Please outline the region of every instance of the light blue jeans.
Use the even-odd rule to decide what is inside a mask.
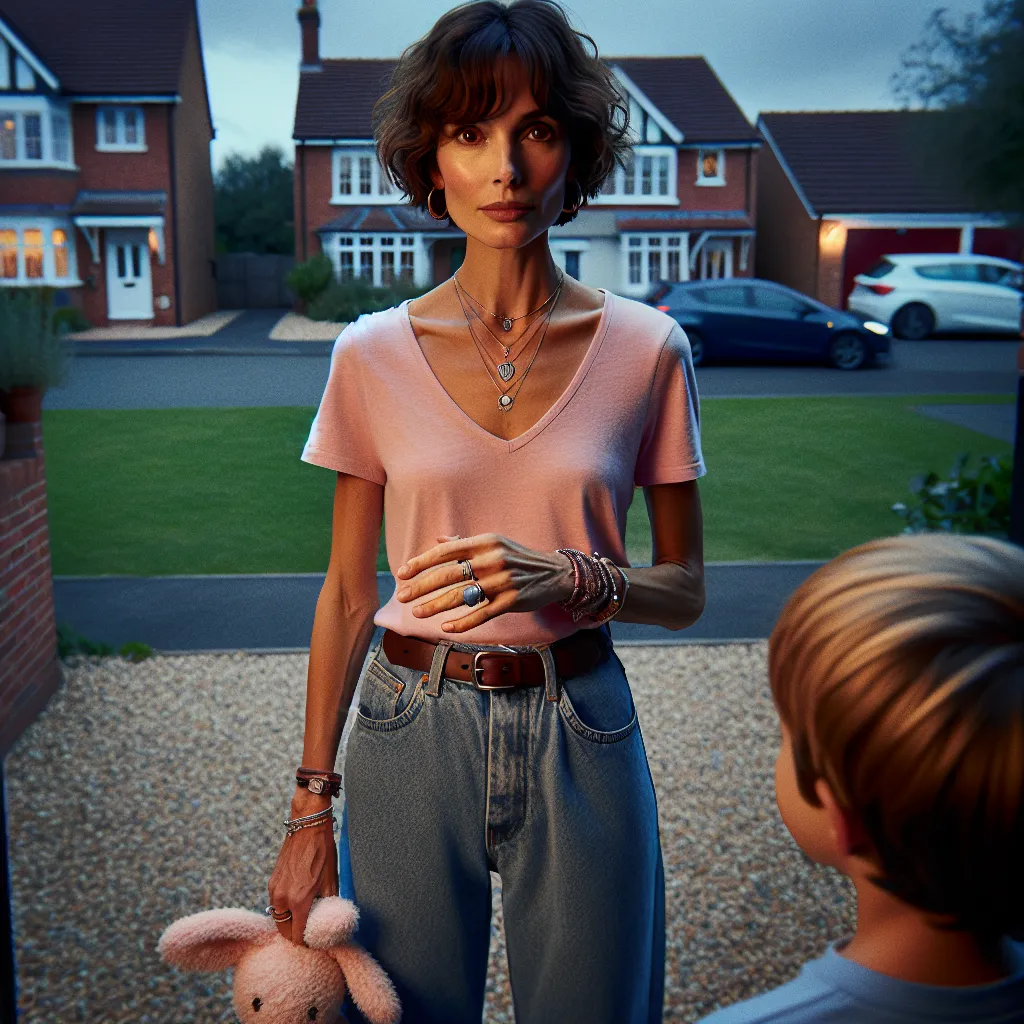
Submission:
[[[349,738],[344,765],[346,801],[341,834],[341,894],[354,900],[362,913],[356,936],[393,979],[403,1006],[403,1024],[481,1024],[491,924],[491,870],[500,874],[510,980],[518,1024],[654,1024],[661,1021],[664,979],[664,883],[655,793],[628,681],[606,626],[597,631],[607,647],[605,658],[586,675],[557,680],[550,649],[538,646],[546,667],[546,686],[480,693],[471,684],[440,677],[442,658],[436,654],[430,674],[390,663],[378,642],[363,668],[356,719]],[[456,649],[479,650],[484,646],[456,643]],[[363,1019],[347,1004],[350,1021]]]

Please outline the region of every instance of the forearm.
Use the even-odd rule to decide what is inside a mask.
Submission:
[[[623,608],[614,616],[614,620],[651,624],[674,630],[680,630],[693,624],[702,614],[705,598],[703,573],[691,570],[688,566],[676,562],[664,561],[656,565],[623,569],[630,583]],[[558,600],[567,600],[573,592],[574,574],[570,562],[561,579],[561,590]],[[558,556],[567,562],[566,556]]]
[[[364,604],[352,607],[337,588],[325,585],[318,598],[311,637],[307,678],[304,739],[301,765],[305,767],[333,772],[347,715],[373,633],[376,605]],[[313,796],[303,787],[296,786],[292,803],[293,811],[322,808],[331,801],[328,795]]]

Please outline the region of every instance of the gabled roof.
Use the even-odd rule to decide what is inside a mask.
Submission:
[[[196,17],[195,0],[0,0],[0,18],[58,79],[63,94],[100,95],[177,95],[185,46],[192,20]]]
[[[619,66],[652,103],[684,134],[684,144],[710,142],[760,142],[760,136],[748,123],[737,105],[703,57],[614,58],[602,58],[608,66]],[[297,140],[321,139],[372,138],[372,109],[375,102],[388,88],[397,59],[324,59],[320,70],[301,71],[293,136]]]
[[[924,137],[942,115],[934,111],[763,112],[757,124],[813,216],[849,213],[963,213],[973,211],[975,205],[935,160],[928,161]]]

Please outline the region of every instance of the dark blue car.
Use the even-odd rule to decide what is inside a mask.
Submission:
[[[690,341],[694,366],[716,361],[824,362],[840,369],[851,370],[887,360],[891,348],[888,327],[830,307],[785,286],[759,279],[730,278],[687,282],[660,282],[644,301],[671,315],[684,329]]]

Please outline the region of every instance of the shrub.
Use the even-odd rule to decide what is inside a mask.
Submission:
[[[59,659],[64,659],[78,655],[108,657],[115,653],[111,646],[102,642],[98,643],[89,640],[64,623],[57,623],[57,651]],[[117,654],[128,661],[139,662],[152,656],[153,652],[150,646],[142,642],[130,641],[118,648]]]
[[[344,322],[354,321],[360,315],[390,308],[409,298],[423,294],[429,287],[421,287],[402,279],[386,287],[375,287],[364,278],[359,277],[331,284],[308,308],[308,315],[314,320]]]
[[[83,313],[78,307],[69,305],[56,309],[54,314],[55,326],[59,335],[69,332],[87,330],[92,326]]]
[[[898,501],[890,509],[908,523],[902,533],[916,533],[930,531],[985,534],[1006,538],[1009,530],[1012,456],[983,456],[975,470],[965,470],[970,454],[962,453],[947,478],[943,480],[934,472],[913,478],[909,486],[917,500],[909,505]]]
[[[333,265],[327,256],[321,253],[308,260],[297,264],[286,276],[286,284],[298,298],[307,305],[315,300],[330,284],[334,277]]]
[[[0,288],[0,389],[9,390],[14,387],[35,387],[44,389],[65,384],[69,367],[70,352],[55,324],[54,290],[48,287]]]

